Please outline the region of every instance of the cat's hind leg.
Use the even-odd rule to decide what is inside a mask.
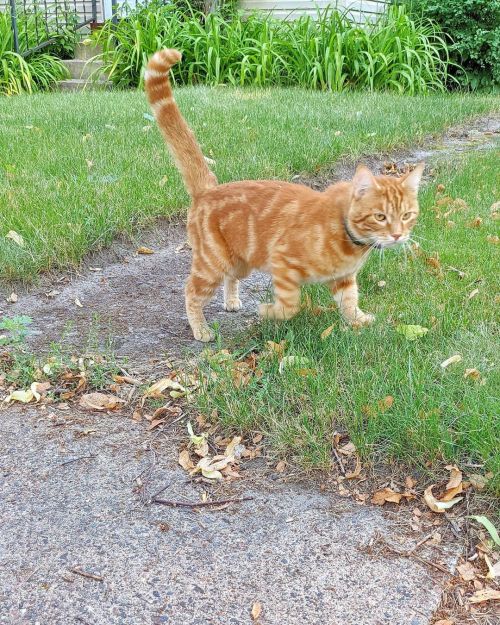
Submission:
[[[203,312],[203,308],[212,298],[215,291],[222,281],[222,274],[220,277],[210,276],[205,277],[192,272],[187,280],[185,290],[185,298],[187,317],[195,339],[204,342],[209,342],[214,340],[215,334],[211,328],[209,327]]]

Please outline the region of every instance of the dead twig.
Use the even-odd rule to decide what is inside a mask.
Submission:
[[[64,466],[69,464],[75,462],[85,459],[92,459],[96,458],[96,455],[90,455],[88,456],[84,456],[71,459],[60,464],[62,465],[59,466]]]
[[[253,500],[253,497],[244,497],[240,498],[236,498],[223,500],[219,500],[199,502],[183,502],[152,498],[151,502],[153,503],[165,505],[173,507],[186,507],[190,508],[205,507],[223,505],[233,503],[238,503],[246,501]]]
[[[335,448],[333,448],[333,452],[338,464],[342,474],[345,475],[346,473],[345,467],[344,466],[342,460],[339,455]]]
[[[68,570],[73,573],[92,580],[102,582],[104,581],[104,577],[94,574],[89,572],[83,571],[77,568],[72,568]]]

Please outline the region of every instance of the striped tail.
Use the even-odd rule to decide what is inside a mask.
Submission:
[[[210,170],[193,133],[182,116],[173,96],[168,74],[171,67],[181,60],[181,53],[173,49],[165,49],[155,53],[149,62],[145,74],[145,88],[148,99],[160,129],[172,154],[177,166],[180,171],[189,194],[193,197],[218,184],[215,176]]]

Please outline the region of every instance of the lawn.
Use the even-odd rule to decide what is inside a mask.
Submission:
[[[47,94],[0,99],[0,211],[1,235],[13,229],[24,238],[25,246],[21,248],[11,240],[0,237],[0,278],[32,279],[41,271],[53,268],[63,268],[76,264],[90,251],[109,244],[118,233],[132,233],[160,216],[184,215],[188,199],[159,134],[152,121],[143,94],[135,92],[88,93],[81,94]],[[216,161],[215,170],[221,181],[248,178],[289,178],[297,172],[318,170],[344,156],[355,158],[363,154],[416,143],[429,133],[439,133],[447,126],[498,107],[498,100],[491,97],[436,95],[421,97],[357,93],[334,94],[291,89],[254,90],[223,87],[213,89],[199,87],[176,90],[179,104],[196,131],[206,154]]]
[[[374,253],[362,272],[360,282],[362,308],[377,315],[375,324],[358,332],[344,326],[335,310],[317,311],[317,306],[332,306],[326,287],[310,287],[305,293],[305,309],[296,319],[281,325],[268,322],[257,325],[249,335],[236,339],[237,349],[227,361],[220,353],[206,358],[205,368],[213,372],[201,398],[201,408],[209,415],[215,410],[226,427],[241,431],[262,431],[279,455],[291,457],[307,467],[329,467],[332,456],[332,432],[347,432],[366,459],[397,459],[410,466],[439,465],[453,460],[473,472],[491,471],[496,475],[491,487],[500,494],[500,379],[498,365],[498,307],[500,298],[498,224],[490,208],[500,197],[498,170],[500,151],[491,150],[443,160],[436,165],[436,177],[421,192],[422,214],[414,234],[421,247],[405,251],[387,251],[383,257]],[[286,341],[285,356],[295,356],[295,362],[279,371],[279,355],[265,355],[268,341]],[[428,333],[412,342],[395,329],[401,324],[415,324],[428,328]],[[440,364],[457,353],[463,359],[443,369]],[[258,354],[256,374],[247,354]],[[333,325],[330,335],[321,339],[322,332]],[[241,356],[248,365],[234,365]],[[443,192],[437,193],[438,184],[446,186]]]

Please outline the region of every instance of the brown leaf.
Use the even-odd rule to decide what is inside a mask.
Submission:
[[[391,396],[387,396],[383,399],[378,401],[378,405],[381,412],[385,412],[387,410],[391,408],[394,402],[394,398]]]
[[[375,492],[371,500],[372,503],[376,505],[384,505],[386,502],[390,502],[398,504],[400,503],[401,499],[404,495],[401,493],[396,493],[392,488],[387,487],[379,491]]]
[[[285,470],[286,466],[286,462],[282,460],[280,460],[277,464],[275,468],[275,470],[279,473],[283,473]]]
[[[475,579],[476,575],[474,566],[470,562],[466,562],[457,566],[457,570],[461,577],[463,581],[471,581]]]
[[[356,448],[354,444],[355,443],[350,442],[345,445],[339,448],[338,451],[343,455],[349,456],[356,452]]]
[[[320,336],[321,340],[325,340],[332,332],[334,328],[334,324],[333,324],[329,326],[324,330],[323,331]]]
[[[18,295],[14,292],[12,292],[6,300],[9,303],[16,303],[18,300]]]
[[[462,481],[462,473],[458,467],[453,465],[449,465],[446,467],[450,472],[450,477],[449,481],[446,486],[446,490],[451,489],[458,487]]]
[[[187,471],[194,469],[195,466],[190,457],[188,450],[184,450],[179,454],[178,461],[179,465],[184,469]]]
[[[270,340],[266,342],[266,347],[268,352],[278,355],[281,359],[287,346],[287,341],[283,340],[278,343]]]
[[[443,361],[440,365],[442,369],[445,369],[452,364],[458,363],[462,360],[462,356],[458,354],[456,354]]]
[[[408,489],[412,489],[414,488],[416,484],[416,480],[414,480],[411,476],[407,476],[405,482],[405,484]]]
[[[480,289],[476,288],[469,294],[467,299],[470,300],[474,298],[475,296],[479,294],[479,290]]]
[[[159,426],[164,424],[165,423],[165,419],[159,418],[161,419],[152,419],[148,428],[148,430],[152,430]]]
[[[255,602],[252,607],[251,614],[253,620],[255,621],[260,617],[262,610],[262,604],[259,602]]]
[[[430,485],[424,492],[424,501],[427,505],[433,512],[440,513],[445,513],[446,510],[451,508],[454,505],[462,500],[464,498],[459,497],[446,502],[438,501],[434,496],[432,492],[434,485]]]
[[[263,437],[263,435],[262,433],[258,433],[252,438],[252,442],[255,444],[257,444],[262,441]]]
[[[446,619],[442,619],[434,623],[434,625],[454,625],[454,621],[453,621]]]
[[[500,601],[500,590],[496,590],[489,588],[485,588],[487,589],[480,590],[476,592],[470,597],[469,601],[474,604],[476,603],[480,603],[488,601]]]
[[[466,369],[464,374],[464,378],[469,378],[473,380],[478,380],[481,376],[481,374],[479,370],[475,368],[469,368],[467,369]]]
[[[480,491],[484,489],[489,481],[488,478],[480,474],[470,474],[467,476],[470,483],[476,490]]]
[[[346,473],[345,477],[347,478],[345,479],[353,479],[358,478],[360,474],[362,469],[362,465],[359,456],[356,456],[356,464],[355,468],[353,472]]]
[[[79,404],[81,408],[89,410],[103,411],[106,410],[112,410],[117,408],[125,402],[121,399],[115,396],[97,392],[85,394],[80,398]]]
[[[149,255],[154,254],[154,251],[153,250],[149,248],[144,246],[141,246],[136,250],[137,254],[144,255]]]

